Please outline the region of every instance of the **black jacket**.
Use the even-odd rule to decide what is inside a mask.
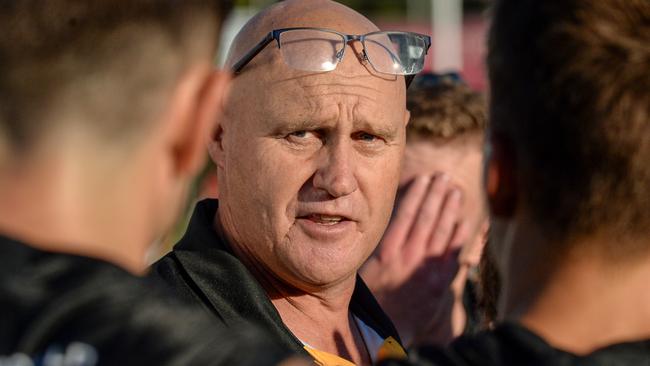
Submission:
[[[230,327],[235,327],[242,323],[251,322],[261,325],[268,330],[285,346],[296,352],[303,353],[303,345],[283,323],[278,312],[261,286],[243,264],[232,252],[223,235],[213,228],[213,223],[218,207],[218,201],[208,199],[198,203],[192,216],[187,232],[171,252],[155,264],[151,273],[155,280],[162,280],[183,298],[202,304],[206,310]],[[399,341],[396,330],[362,280],[358,276],[350,304],[351,311],[384,338],[391,336]]]
[[[383,366],[411,365],[426,366],[558,366],[650,366],[650,340],[612,345],[598,350],[588,355],[580,356],[556,349],[551,346],[540,337],[520,325],[508,323],[498,326],[495,330],[482,332],[475,336],[467,336],[459,338],[449,348],[425,347],[410,352],[410,362],[402,361],[389,361],[380,364]]]
[[[106,365],[245,365],[274,364],[286,355],[270,338],[253,329],[228,330],[197,311],[173,299],[167,291],[157,290],[145,285],[144,281],[111,264],[90,258],[40,251],[11,239],[0,237],[0,365],[4,357],[29,357],[37,365],[53,365],[43,360],[47,357],[65,355],[76,358],[77,362],[65,364],[81,366]]]

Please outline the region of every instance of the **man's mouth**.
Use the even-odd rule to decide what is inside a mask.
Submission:
[[[311,214],[304,217],[303,218],[307,219],[316,223],[323,225],[334,225],[339,223],[342,221],[346,220],[346,218],[342,216],[333,215],[317,214]]]

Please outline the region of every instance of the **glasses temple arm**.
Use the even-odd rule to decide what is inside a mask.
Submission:
[[[413,74],[409,75],[405,75],[406,90],[407,89],[408,89],[417,74]],[[431,41],[430,37],[427,36],[425,39],[425,56],[427,55],[431,45]]]
[[[236,63],[232,67],[232,72],[237,75],[247,64],[265,48],[268,44],[272,42],[275,37],[274,32],[270,31],[263,40],[258,43],[249,51]]]

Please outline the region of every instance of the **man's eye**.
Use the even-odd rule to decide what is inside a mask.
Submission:
[[[318,132],[314,131],[302,130],[297,130],[299,131],[294,131],[287,134],[285,138],[288,141],[295,144],[302,144],[300,145],[309,144],[314,144],[321,141],[321,136]]]
[[[379,138],[379,137],[369,133],[364,132],[360,132],[355,135],[356,139],[359,140],[366,142],[374,142],[380,139]]]
[[[299,131],[292,132],[288,135],[299,138],[303,138],[307,137],[308,132],[304,130]]]

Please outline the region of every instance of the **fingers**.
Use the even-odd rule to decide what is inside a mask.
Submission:
[[[412,263],[417,263],[425,257],[442,255],[448,251],[459,247],[467,241],[466,227],[461,219],[462,194],[460,190],[452,187],[448,175],[439,174],[432,177],[422,176],[416,178],[406,192],[396,208],[395,215],[388,227],[377,252],[380,258],[390,258],[399,253],[405,264]]]
[[[439,209],[440,214],[428,241],[427,254],[431,256],[441,256],[450,249],[462,245],[463,234],[466,229],[465,224],[460,221],[462,195],[459,189],[454,188],[446,195],[443,206]]]
[[[398,205],[395,216],[389,225],[382,241],[382,250],[389,251],[400,250],[407,240],[408,235],[415,222],[418,217],[421,204],[423,199],[426,194],[431,181],[431,176],[420,176],[415,179]]]
[[[436,224],[439,220],[441,213],[441,208],[444,203],[449,184],[449,179],[447,175],[442,174],[433,177],[428,190],[420,203],[420,210],[408,236],[407,242],[404,249],[416,256],[424,255],[427,251],[427,245],[431,236],[434,235],[437,229]]]

